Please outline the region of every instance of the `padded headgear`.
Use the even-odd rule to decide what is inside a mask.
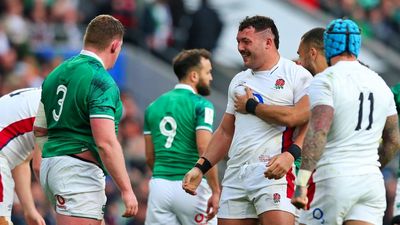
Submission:
[[[324,33],[324,40],[325,56],[328,63],[329,63],[331,58],[339,55],[345,52],[350,53],[357,57],[361,46],[361,31],[356,23],[349,19],[336,19],[331,22],[327,27]]]

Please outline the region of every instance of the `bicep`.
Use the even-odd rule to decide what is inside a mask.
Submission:
[[[110,119],[98,118],[92,118],[91,120],[90,118],[90,123],[93,136],[97,145],[101,142],[111,142],[116,140],[115,126],[114,121]]]
[[[314,131],[321,131],[327,134],[331,126],[333,119],[334,111],[333,107],[326,105],[316,105],[312,110],[311,112],[310,127],[308,127]]]
[[[235,124],[235,117],[233,114],[225,113],[218,128],[216,129],[220,132],[224,134],[224,136],[227,136],[232,138],[234,133],[235,127],[234,122]]]

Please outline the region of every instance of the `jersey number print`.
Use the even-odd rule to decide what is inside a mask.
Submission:
[[[53,118],[56,121],[58,121],[61,114],[62,113],[63,105],[66,95],[67,91],[67,87],[63,85],[59,85],[57,88],[56,96],[57,95],[58,95],[60,91],[62,94],[61,98],[58,101],[59,106],[60,104],[59,112],[57,113],[55,108],[52,112]]]
[[[359,100],[360,102],[359,106],[358,121],[357,125],[355,129],[356,131],[361,129],[361,125],[363,116],[363,109],[364,93],[361,92],[359,96]],[[370,102],[370,107],[369,118],[368,116],[369,123],[366,129],[367,130],[371,129],[373,120],[374,99],[373,94],[373,93],[369,93],[368,98],[368,99]]]
[[[167,137],[166,143],[164,144],[165,148],[171,148],[172,144],[173,141],[176,134],[177,124],[174,118],[170,116],[164,116],[159,125],[160,130],[161,134]]]

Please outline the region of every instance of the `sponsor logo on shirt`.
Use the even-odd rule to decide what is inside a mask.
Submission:
[[[55,197],[57,201],[57,206],[58,208],[62,208],[64,209],[66,208],[65,203],[66,202],[64,198],[63,197],[59,195],[55,195]]]
[[[203,214],[199,213],[197,214],[196,214],[194,218],[195,222],[199,225],[206,225],[205,216]]]

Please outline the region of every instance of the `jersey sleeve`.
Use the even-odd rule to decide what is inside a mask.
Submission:
[[[294,103],[297,103],[303,96],[308,94],[308,88],[310,85],[313,78],[310,72],[304,68],[300,66],[296,66],[297,70],[296,78],[294,86]]]
[[[332,89],[331,85],[328,80],[326,74],[318,74],[312,81],[309,87],[310,105],[312,110],[315,106],[320,105],[327,105],[333,107],[333,100]]]
[[[119,97],[119,90],[117,86],[111,77],[104,77],[109,75],[98,75],[93,78],[88,96],[90,118],[102,118],[114,120],[118,101]]]
[[[213,132],[213,123],[215,119],[214,107],[212,103],[209,101],[204,99],[203,101],[199,101],[199,102],[196,106],[196,130],[203,129],[203,130],[207,130],[211,132]]]

